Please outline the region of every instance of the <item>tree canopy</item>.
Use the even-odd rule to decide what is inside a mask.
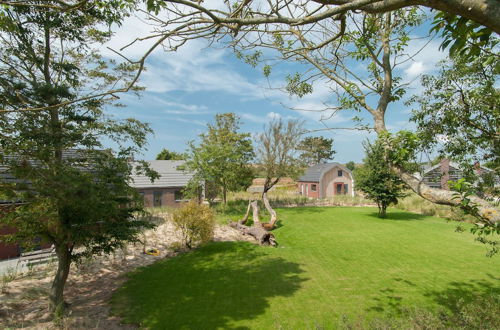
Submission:
[[[0,18],[0,108],[7,110],[0,113],[0,162],[5,170],[0,187],[2,194],[12,201],[22,201],[21,205],[0,219],[1,223],[15,227],[18,231],[7,240],[28,244],[39,237],[53,244],[58,258],[58,266],[50,292],[50,309],[57,312],[64,308],[63,292],[71,263],[81,258],[112,251],[127,242],[136,240],[139,231],[151,225],[135,217],[143,209],[137,193],[130,185],[132,168],[128,160],[145,146],[147,136],[151,131],[148,126],[134,119],[116,120],[105,115],[103,107],[112,100],[105,98],[90,98],[75,104],[72,100],[85,98],[96,91],[133,80],[134,65],[118,64],[102,58],[96,48],[111,35],[105,28],[110,21],[118,21],[125,14],[121,11],[109,12],[98,7],[93,7],[81,12],[72,11],[62,12],[48,8],[35,12],[25,6],[2,8]],[[104,136],[117,145],[115,151],[106,149],[102,141]],[[37,111],[19,111],[24,108],[37,109]]]
[[[228,191],[236,191],[248,187],[253,179],[253,172],[249,165],[254,156],[252,143],[249,133],[243,133],[239,132],[240,121],[238,116],[233,113],[224,113],[215,115],[215,124],[207,124],[207,132],[200,134],[200,142],[198,146],[193,142],[189,142],[189,148],[187,160],[187,167],[196,173],[194,180],[209,182],[213,183],[221,188],[223,200],[225,205]]]
[[[173,151],[169,151],[168,149],[164,148],[160,151],[156,157],[156,160],[184,160],[186,159],[186,155],[182,153],[180,153]]]
[[[333,139],[330,139],[322,137],[307,137],[301,141],[298,147],[301,153],[300,157],[301,157],[305,164],[312,165],[322,163],[327,161],[333,159],[333,155],[336,153],[333,149]]]

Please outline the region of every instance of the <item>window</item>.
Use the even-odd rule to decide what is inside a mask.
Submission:
[[[342,184],[336,184],[336,194],[342,194]]]
[[[312,184],[311,187],[311,191],[316,191],[317,189],[317,185],[316,184]]]
[[[344,194],[347,194],[348,192],[348,184],[344,184]]]
[[[154,191],[153,196],[153,206],[156,207],[162,206],[162,191]]]
[[[338,176],[341,177],[343,176],[343,171],[342,170],[338,170]]]
[[[175,201],[182,201],[183,199],[183,191],[181,190],[176,190],[174,193],[174,197]]]

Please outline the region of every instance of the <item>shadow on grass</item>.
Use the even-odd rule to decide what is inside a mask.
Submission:
[[[398,212],[388,211],[385,218],[380,218],[377,212],[375,212],[368,214],[369,216],[377,218],[377,219],[386,220],[407,221],[422,220],[428,217],[428,216],[423,215],[414,213],[406,212]]]
[[[436,290],[424,292],[424,296],[431,298],[443,311],[454,313],[458,313],[461,307],[465,304],[477,301],[487,301],[488,298],[500,296],[500,278],[487,273],[489,279],[450,282],[443,290]],[[402,295],[399,292],[404,292],[404,289],[401,291],[401,285],[409,287],[415,287],[418,285],[401,277],[392,279],[395,281],[394,286],[379,290],[379,295],[373,299],[374,305],[366,309],[367,312],[387,313],[386,314],[399,316],[403,314],[407,308],[412,306],[405,305]]]
[[[112,298],[113,312],[123,317],[125,322],[134,323],[150,329],[214,329],[218,328],[231,329],[248,329],[243,326],[235,326],[232,322],[253,319],[266,311],[269,306],[269,299],[278,296],[285,297],[292,296],[306,279],[299,275],[303,272],[298,264],[287,261],[281,258],[272,257],[265,248],[242,242],[218,242],[209,244],[195,251],[139,269],[130,275],[130,279]]]
[[[489,279],[450,282],[444,290],[429,291],[424,295],[431,298],[437,303],[449,311],[456,313],[461,304],[468,303],[482,297],[500,297],[500,277],[496,277],[491,274],[487,274]]]

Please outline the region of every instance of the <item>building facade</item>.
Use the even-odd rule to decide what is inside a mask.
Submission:
[[[460,167],[460,165],[446,158],[441,160],[439,164],[430,167],[424,170],[422,176],[422,182],[431,187],[434,188],[449,190],[449,186],[448,181],[457,181],[463,177],[463,173]],[[493,173],[492,170],[478,164],[476,164],[475,167],[476,174],[480,176],[487,173]],[[498,178],[496,178],[496,185],[498,185]]]
[[[337,163],[328,163],[324,164],[318,164],[310,167],[305,171],[304,175],[299,178],[298,183],[298,189],[300,194],[311,198],[325,198],[337,195],[347,195],[354,196],[354,180],[352,172],[344,166]]]
[[[173,160],[155,160],[148,162],[151,169],[158,173],[161,176],[153,182],[147,176],[140,174],[134,174],[132,178],[133,180],[132,184],[143,197],[145,207],[160,207],[165,206],[172,207],[176,207],[182,204],[186,200],[183,196],[183,191],[189,181],[193,176],[193,174],[185,170],[185,161]]]

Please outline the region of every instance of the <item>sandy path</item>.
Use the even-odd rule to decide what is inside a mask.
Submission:
[[[156,257],[142,254],[142,244],[130,245],[110,256],[99,257],[88,260],[77,266],[73,265],[66,287],[66,300],[71,304],[67,315],[57,324],[51,321],[50,315],[47,311],[48,301],[46,296],[51,283],[55,265],[51,264],[34,269],[30,273],[19,276],[15,279],[3,285],[4,292],[0,293],[0,328],[51,329],[133,329],[134,327],[121,324],[118,318],[110,315],[110,308],[108,302],[113,292],[125,282],[126,278],[125,274],[135,268],[153,263],[161,259],[175,256],[179,252],[175,252],[169,247],[174,243],[180,241],[179,236],[172,224],[167,222],[146,233],[147,248],[154,247],[160,249],[161,255]],[[239,232],[227,226],[216,226],[214,240],[218,241],[253,240],[249,237],[242,236]]]

